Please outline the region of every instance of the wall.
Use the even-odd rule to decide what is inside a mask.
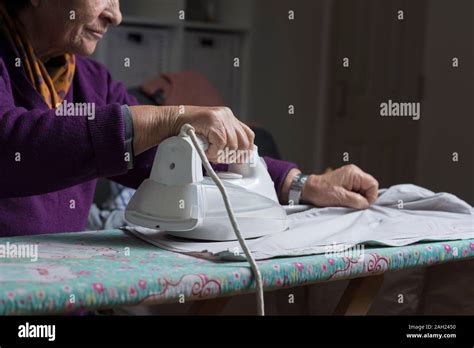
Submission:
[[[429,9],[425,53],[425,97],[422,104],[421,135],[419,153],[418,183],[435,191],[445,191],[453,193],[474,204],[474,148],[473,144],[474,114],[473,98],[474,94],[473,41],[473,25],[472,21],[474,10],[473,2],[469,0],[452,1],[432,0],[428,2]],[[451,61],[452,57],[459,57],[460,66],[456,69],[452,67]],[[452,162],[452,152],[459,152],[459,162]]]
[[[326,1],[303,0],[297,1],[273,0],[257,0],[256,4],[250,53],[251,66],[248,97],[249,107],[248,118],[259,122],[272,132],[276,139],[284,159],[297,162],[306,171],[314,170],[319,164],[314,160],[316,149],[316,132],[319,118],[323,115],[318,115],[318,101],[321,60],[322,24]],[[295,21],[288,21],[288,12],[291,9],[295,11]],[[288,115],[288,108],[290,104],[295,106],[295,115]]]
[[[288,160],[295,161],[306,171],[311,171],[321,164],[319,154],[321,137],[316,135],[321,119],[318,98],[320,91],[318,82],[321,69],[321,53],[323,15],[328,1],[301,0],[297,1],[279,0],[218,0],[220,22],[230,26],[245,27],[249,29],[250,45],[246,62],[251,73],[244,77],[244,105],[245,115],[239,115],[244,119],[258,122],[274,134],[283,157]],[[121,5],[124,15],[153,17],[158,20],[171,21],[176,20],[176,14],[184,5],[185,1],[165,0],[121,0]],[[287,13],[290,9],[296,12],[296,20],[289,22]],[[290,104],[295,105],[295,115],[290,116],[287,109]]]
[[[174,21],[178,20],[178,13],[180,10],[185,8],[185,4],[184,0],[120,0],[121,9],[124,15],[150,17],[166,21]]]
[[[186,0],[120,0],[121,10],[125,15],[143,17],[172,22],[178,20],[178,11],[186,9]],[[217,12],[218,22],[231,26],[235,26],[240,27],[249,26],[252,21],[252,9],[254,5],[259,0],[217,0]]]

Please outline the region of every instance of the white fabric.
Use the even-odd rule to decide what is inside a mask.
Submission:
[[[474,229],[473,210],[470,205],[450,193],[436,193],[414,185],[397,185],[379,192],[379,196],[375,204],[367,210],[357,210],[346,208],[314,208],[288,216],[290,229],[248,241],[248,244],[256,260],[282,256],[293,256],[325,253],[331,250],[328,246],[339,246],[346,249],[359,244],[371,245],[403,246],[421,241],[468,239],[474,238]],[[127,227],[126,229],[138,237],[162,248],[178,252],[193,253],[204,253],[227,259],[242,259],[238,242],[199,242],[173,238],[164,232],[136,227]]]

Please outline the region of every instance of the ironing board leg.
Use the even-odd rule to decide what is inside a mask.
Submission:
[[[379,290],[383,283],[384,276],[382,274],[378,275],[351,279],[349,284],[342,296],[334,312],[334,315],[366,315],[368,312]]]
[[[348,286],[344,292],[334,312],[334,315],[366,315],[368,312],[377,294],[383,283],[384,274],[351,279]],[[190,311],[190,315],[199,315],[203,316],[208,315],[220,315],[231,298],[227,298],[217,298],[209,300],[195,301],[192,305]]]
[[[212,315],[220,315],[223,311],[228,302],[229,302],[230,298],[217,298],[209,300],[196,301],[191,305],[190,314],[193,315],[207,316]]]

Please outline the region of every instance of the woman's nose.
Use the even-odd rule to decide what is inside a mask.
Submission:
[[[107,0],[108,4],[107,3],[107,7],[103,13],[102,12],[102,17],[107,19],[110,24],[115,25],[119,25],[122,21],[122,14],[120,10],[120,7],[119,0]]]

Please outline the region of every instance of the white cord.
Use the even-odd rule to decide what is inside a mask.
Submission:
[[[189,135],[208,174],[212,179],[218,188],[222,196],[230,221],[240,245],[243,250],[250,265],[255,278],[256,279],[258,315],[263,316],[265,315],[264,310],[264,296],[262,276],[257,264],[250,251],[239,229],[228,195],[222,182],[213,169],[199,143],[195,133],[195,129],[191,125],[187,124],[182,128],[188,136]]]

